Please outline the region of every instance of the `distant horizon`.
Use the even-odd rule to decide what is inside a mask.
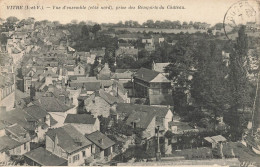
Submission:
[[[149,0],[143,1],[133,0],[129,1],[123,0],[101,0],[97,1],[93,0],[79,0],[75,1],[69,0],[58,1],[46,0],[31,1],[23,0],[2,0],[0,3],[0,14],[1,18],[5,19],[11,16],[17,17],[20,20],[31,17],[38,21],[47,20],[52,21],[58,21],[62,24],[70,23],[73,20],[77,20],[78,22],[85,21],[85,22],[90,21],[100,24],[104,23],[108,24],[111,23],[115,24],[121,21],[123,22],[131,20],[136,21],[141,24],[148,20],[154,20],[165,21],[163,20],[175,21],[179,20],[181,23],[186,22],[205,22],[212,26],[218,23],[223,23],[225,14],[232,5],[238,2],[237,0],[228,0],[230,1],[222,0],[197,0],[196,2],[191,0]],[[33,6],[42,6],[45,10],[8,10],[7,7],[12,5]],[[156,6],[164,6],[164,10],[156,9],[125,9],[115,10],[116,6],[134,6],[137,8],[138,6],[150,8]],[[53,9],[56,7],[79,7],[98,6],[100,9],[69,9],[65,10],[59,9]],[[260,19],[259,10],[254,0],[247,0],[257,13],[257,17]],[[101,6],[112,6],[114,10],[101,10]],[[167,6],[175,6],[184,7],[184,9],[167,9]]]
[[[42,20],[38,20],[33,17],[21,18],[21,19],[15,16],[8,16],[11,17],[16,17],[20,21],[24,19],[27,20],[25,19],[34,18],[36,23],[36,21],[40,22],[45,20],[48,21],[53,22],[57,21],[61,24],[63,25],[72,23],[73,21],[77,21],[77,24],[81,23],[79,22],[84,22],[88,24],[88,23],[101,24],[117,24],[121,21],[122,21],[123,25],[125,21],[129,21],[138,22],[138,24],[142,25],[144,23],[149,20],[158,21],[162,22],[166,21],[170,21],[172,22],[176,21],[180,21],[181,25],[184,22],[187,22],[189,24],[191,22],[196,23],[194,22],[206,23],[211,25],[212,26],[216,25],[214,24],[213,25],[211,24],[206,22],[196,21],[191,21],[193,20],[187,21],[185,21],[181,22],[183,21],[177,20],[159,20],[147,19],[146,21],[142,22],[141,23],[136,20],[126,20],[124,21],[120,20],[117,22],[104,22],[98,23],[92,20],[81,20],[73,19],[69,22],[65,23],[61,23],[57,20],[54,20],[54,21],[46,19]],[[6,19],[0,17],[0,19],[5,20],[9,17],[5,18]],[[223,22],[220,22],[216,23],[216,24],[220,23],[224,23]]]

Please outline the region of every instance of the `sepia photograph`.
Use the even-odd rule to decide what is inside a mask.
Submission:
[[[200,166],[260,167],[260,0],[147,0],[143,1],[135,0],[0,0],[0,166]]]

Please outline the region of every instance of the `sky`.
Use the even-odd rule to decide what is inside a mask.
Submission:
[[[90,20],[99,23],[116,23],[120,21],[133,20],[142,23],[149,19],[158,20],[172,20],[170,21],[178,20],[182,22],[185,21],[193,21],[206,22],[212,25],[223,21],[225,14],[232,5],[238,2],[237,0],[141,0],[71,0],[0,0],[0,17],[5,19],[10,16],[14,16],[20,19],[29,17],[33,17],[37,20],[43,20],[58,21],[61,23],[68,23],[72,20],[85,21]],[[44,8],[41,10],[34,9],[28,10],[7,9],[7,7],[13,5],[31,6],[31,7],[39,5]],[[136,9],[140,6],[156,6],[160,7],[162,5],[165,9],[153,9],[149,10],[143,9]],[[76,10],[70,9],[61,9],[65,6],[68,7],[85,6],[87,9],[80,9]],[[258,12],[259,8],[256,4],[255,0],[248,0],[250,5]],[[167,9],[167,6],[180,6],[186,9]],[[104,10],[100,9],[102,6],[112,6],[114,10]],[[99,9],[91,9],[90,11],[87,7],[94,6],[99,7]],[[127,9],[116,10],[117,5],[119,7],[127,7]],[[135,7],[135,9],[128,9],[129,5]],[[54,5],[56,7],[60,7],[60,9],[53,9]]]

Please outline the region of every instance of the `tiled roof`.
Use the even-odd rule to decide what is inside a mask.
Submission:
[[[53,93],[54,96],[58,98],[58,97],[63,96],[68,97],[69,96],[69,92],[61,88],[57,88],[57,87],[53,85],[49,85],[48,88],[47,92],[49,92]]]
[[[171,122],[173,121],[169,122],[169,127],[173,126],[177,126],[177,131],[185,131],[195,129],[188,124],[190,123],[184,122]]]
[[[20,125],[27,130],[33,130],[36,128],[32,126],[28,121],[32,121],[30,120],[36,121],[35,118],[26,113],[24,110],[20,109],[16,109],[6,112],[0,112],[0,120],[2,120],[6,121],[11,124],[15,124],[16,123]]]
[[[40,119],[46,117],[46,116],[48,113],[42,108],[36,105],[32,105],[23,109],[24,110],[30,115],[36,119]]]
[[[40,147],[24,154],[24,156],[32,160],[40,165],[45,166],[61,166],[59,165],[66,166],[67,164],[67,160],[64,159],[59,157],[54,154],[53,154],[42,147]]]
[[[1,130],[11,125],[11,124],[3,120],[0,120],[0,130]]]
[[[70,85],[70,87],[75,87],[79,88],[84,87],[84,90],[89,91],[95,91],[100,89],[100,82],[90,82],[86,83],[80,82],[71,82]]]
[[[147,82],[149,82],[153,80],[153,79],[160,73],[149,69],[143,68],[139,69],[135,74],[134,77],[138,79],[143,80]]]
[[[65,112],[73,107],[73,106],[70,107],[68,106],[58,99],[54,97],[48,96],[43,96],[38,99],[38,100],[33,102],[34,104],[39,106],[41,107],[48,112]]]
[[[152,113],[156,116],[161,117],[165,117],[169,110],[169,108],[165,107],[161,107],[145,105],[136,104],[126,103],[118,103],[116,109],[116,111],[118,114],[125,115],[125,117],[127,117],[133,112],[145,112]]]
[[[96,131],[90,134],[86,135],[85,134],[86,138],[87,138],[91,141],[96,145],[102,149],[104,150],[114,145],[116,143],[113,141],[104,134],[99,131]]]
[[[4,151],[12,149],[17,147],[21,145],[21,143],[7,136],[4,136],[0,137],[0,152],[4,152]]]
[[[48,136],[54,141],[56,136],[57,136],[58,140],[58,145],[65,151],[69,153],[71,153],[78,150],[83,148],[92,144],[93,143],[83,136],[76,128],[75,128],[71,125],[66,125],[64,126],[59,128],[53,129],[47,130],[49,131],[45,134]]]
[[[131,79],[132,77],[132,73],[116,73],[112,75],[111,78],[112,79]]]
[[[13,124],[15,125],[12,125],[6,128],[6,130],[13,134],[13,135],[17,137],[23,136],[28,133],[27,132],[22,126],[21,126],[17,124]]]
[[[154,63],[153,66],[153,70],[158,72],[162,73],[166,72],[163,70],[165,70],[165,66],[166,67],[171,63]]]
[[[122,102],[120,103],[124,102],[122,100],[118,98],[113,96],[101,89],[101,90],[95,92],[96,96],[98,96],[102,98],[108,103],[112,105],[113,104],[118,103]]]
[[[64,122],[65,123],[69,123],[84,124],[93,124],[95,123],[97,118],[94,118],[94,116],[89,114],[68,114]]]
[[[111,75],[109,74],[98,74],[97,76],[98,80],[110,80]]]
[[[153,113],[147,112],[132,112],[127,119],[126,122],[127,125],[132,126],[133,121],[135,124],[136,122],[136,127],[144,129],[146,129],[149,125],[155,116]]]
[[[116,68],[115,73],[126,73],[130,72],[131,73],[135,73],[135,72],[139,70],[137,69],[117,69]]]

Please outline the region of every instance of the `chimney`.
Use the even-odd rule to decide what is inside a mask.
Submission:
[[[103,142],[103,138],[102,137],[99,141],[100,144],[103,144],[104,140]]]

